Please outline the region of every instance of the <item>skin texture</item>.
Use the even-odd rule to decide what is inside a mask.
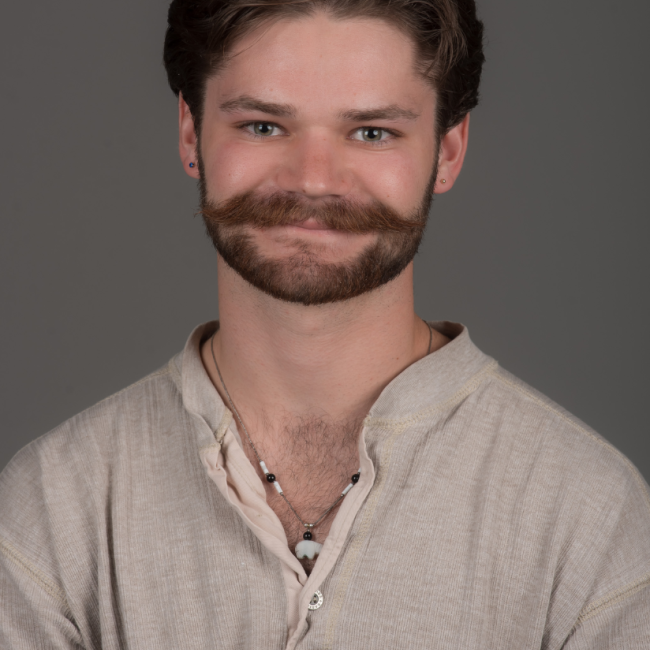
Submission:
[[[341,198],[366,204],[378,199],[403,216],[412,213],[420,203],[429,182],[435,155],[435,91],[413,72],[413,47],[409,39],[390,25],[375,19],[334,20],[322,12],[311,17],[275,22],[250,33],[234,46],[235,55],[218,76],[208,79],[201,137],[202,166],[208,198],[216,204],[246,191],[295,194],[311,206]],[[358,467],[358,433],[363,419],[382,390],[393,378],[427,353],[429,329],[414,312],[412,263],[395,279],[374,290],[346,301],[308,306],[278,300],[252,287],[218,257],[220,329],[213,342],[216,357],[231,395],[263,459],[281,481],[283,489],[305,521],[314,521],[336,498]],[[344,263],[355,259],[380,236],[377,232],[351,233],[328,229],[313,220],[297,225],[263,228],[243,227],[264,257],[283,261],[302,249],[323,263]],[[461,169],[467,145],[468,118],[442,138],[434,193],[450,190]],[[186,173],[197,179],[197,141],[191,114],[181,96],[179,103],[180,154]],[[304,531],[270,484],[266,484],[267,500],[283,524],[292,550]],[[413,114],[411,120],[397,115],[374,119],[351,113],[396,106]],[[203,365],[224,398],[207,341],[202,348]],[[384,128],[381,147],[364,139],[363,127]],[[283,111],[249,106],[242,97],[285,106]],[[336,510],[315,531],[315,540],[323,542]],[[434,332],[433,351],[448,341]],[[262,477],[248,443],[244,449]],[[256,130],[251,121],[267,124]]]

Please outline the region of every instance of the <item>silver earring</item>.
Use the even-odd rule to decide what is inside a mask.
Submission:
[[[446,179],[441,179],[441,183],[445,184],[446,183]]]

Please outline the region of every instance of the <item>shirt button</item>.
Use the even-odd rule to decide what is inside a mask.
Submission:
[[[308,610],[317,610],[322,606],[323,602],[323,596],[321,592],[317,590],[314,594],[308,606]]]

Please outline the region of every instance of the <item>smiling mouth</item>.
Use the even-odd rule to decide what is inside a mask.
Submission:
[[[316,230],[329,231],[334,229],[312,218],[309,218],[305,220],[291,224],[291,226],[307,230]]]

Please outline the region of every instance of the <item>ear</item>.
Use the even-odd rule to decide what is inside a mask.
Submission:
[[[179,95],[179,154],[185,170],[190,177],[199,179],[197,148],[197,141],[193,118],[189,108],[183,97],[181,92]]]
[[[468,135],[470,115],[468,113],[462,121],[443,136],[441,144],[438,162],[438,176],[434,190],[434,194],[440,194],[450,190],[461,171],[468,143]]]

